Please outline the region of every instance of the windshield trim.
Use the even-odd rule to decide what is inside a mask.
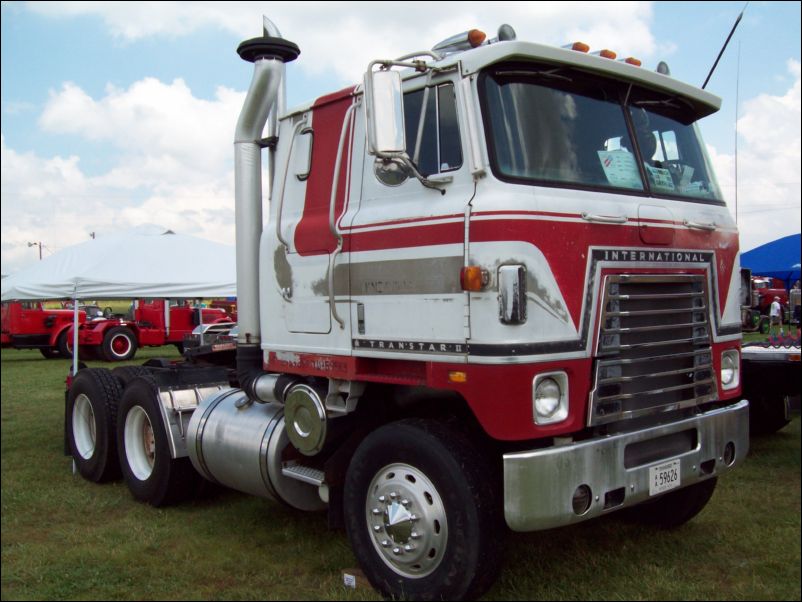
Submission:
[[[636,154],[636,161],[642,182],[642,189],[587,184],[581,182],[553,180],[534,177],[515,176],[504,173],[500,167],[499,160],[493,140],[493,133],[489,117],[490,110],[484,81],[493,75],[495,69],[507,66],[512,69],[523,65],[519,62],[503,62],[490,65],[481,70],[477,79],[476,89],[479,99],[483,131],[485,136],[485,145],[488,155],[490,168],[495,178],[503,182],[515,184],[551,188],[609,193],[644,198],[650,198],[724,207],[727,205],[724,199],[689,196],[659,192],[653,189],[647,176],[640,148]],[[621,100],[620,105],[627,129],[635,145],[638,145],[630,112],[631,103]],[[582,72],[583,75],[595,76],[629,86],[630,90],[636,83],[605,78],[595,73]],[[703,140],[699,137],[700,147],[704,145]],[[565,68],[565,64],[555,66]],[[699,119],[691,123],[695,126]],[[706,149],[700,149],[706,153]]]

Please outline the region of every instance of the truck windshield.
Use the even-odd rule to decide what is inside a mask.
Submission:
[[[655,195],[721,201],[721,196],[696,126],[692,108],[681,99],[563,67],[528,63],[496,66],[484,73],[480,87],[493,169],[497,176],[510,181],[568,187],[618,189]]]

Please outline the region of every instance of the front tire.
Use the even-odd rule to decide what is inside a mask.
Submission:
[[[347,471],[344,495],[345,523],[352,549],[371,584],[387,597],[415,600],[472,598],[481,595],[495,580],[501,565],[501,544],[505,531],[501,520],[492,468],[466,436],[438,422],[422,420],[408,420],[387,425],[373,432],[359,446]]]
[[[101,350],[104,359],[110,362],[131,360],[134,356],[137,349],[137,341],[133,332],[128,327],[119,326],[110,329],[104,337]]]
[[[68,334],[66,330],[58,336],[57,343],[57,347],[59,354],[63,357],[67,359],[72,359],[73,355],[71,342],[68,338]]]
[[[120,402],[117,425],[119,461],[123,476],[133,496],[138,500],[159,507],[178,503],[197,490],[200,479],[187,457],[173,459],[161,413],[158,387],[153,379],[147,376],[139,376],[129,382]]]
[[[78,471],[85,479],[95,482],[102,482],[116,479],[121,475],[117,455],[117,445],[115,424],[121,391],[118,381],[106,369],[85,369],[78,372],[69,390],[67,405],[67,440],[69,449]]]

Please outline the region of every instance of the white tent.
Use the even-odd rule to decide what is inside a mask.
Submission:
[[[186,235],[181,235],[159,228],[139,228],[121,234],[102,237],[69,247],[38,262],[29,268],[0,280],[2,301],[74,299],[73,374],[78,372],[78,300],[124,298],[200,298],[236,296],[236,266],[235,247],[221,244]]]
[[[236,295],[236,263],[234,247],[168,231],[135,229],[121,234],[102,237],[69,247],[1,281],[2,301],[42,299],[100,299],[148,297],[175,298],[227,297]]]

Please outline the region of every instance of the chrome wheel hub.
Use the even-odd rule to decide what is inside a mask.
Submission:
[[[154,431],[148,415],[142,407],[137,405],[132,407],[126,416],[124,428],[124,434],[125,452],[129,467],[136,478],[143,481],[149,478],[153,471],[155,463],[156,448]]]
[[[368,492],[366,511],[367,526],[371,534],[373,544],[382,559],[393,571],[407,578],[420,578],[430,574],[438,567],[445,553],[448,536],[448,529],[445,507],[438,491],[424,473],[412,466],[405,464],[392,464],[381,469],[371,482]]]
[[[85,394],[81,393],[75,399],[72,418],[73,439],[77,453],[85,460],[90,459],[94,453],[97,439],[96,425],[96,421],[90,400]]]

